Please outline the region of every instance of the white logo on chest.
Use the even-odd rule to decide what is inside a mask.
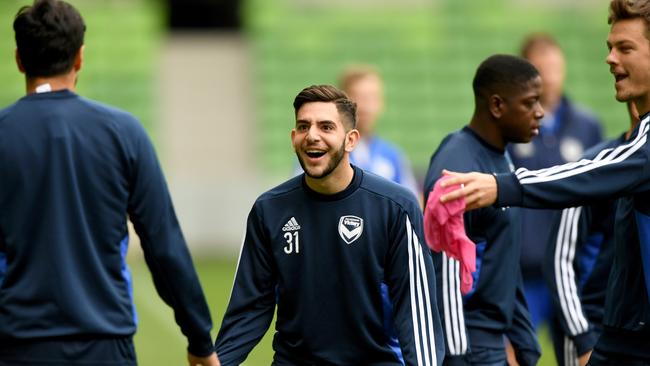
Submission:
[[[363,219],[356,216],[348,215],[341,217],[339,221],[338,230],[340,236],[347,244],[351,244],[361,236],[363,231]]]

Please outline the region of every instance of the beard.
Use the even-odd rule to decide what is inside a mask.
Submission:
[[[345,150],[345,141],[343,141],[341,147],[335,151],[333,155],[330,158],[329,162],[323,171],[319,173],[314,172],[309,170],[298,151],[296,151],[296,155],[298,159],[299,163],[305,174],[311,178],[318,179],[324,178],[331,174],[338,166],[342,160],[344,156]]]

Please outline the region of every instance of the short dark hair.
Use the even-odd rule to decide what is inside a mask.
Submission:
[[[32,6],[23,6],[16,15],[13,25],[15,33],[16,44],[21,63],[28,77],[47,77],[65,74],[72,69],[76,55],[83,44],[86,26],[80,14],[72,5],[60,0],[35,0]]]
[[[612,24],[617,21],[622,20],[639,18],[643,19],[646,25],[646,38],[650,39],[650,1],[646,0],[612,0],[609,7],[608,24]]]
[[[532,53],[540,49],[553,48],[557,49],[561,49],[559,43],[549,33],[533,33],[529,35],[523,40],[520,53],[520,56],[524,58],[529,59]]]
[[[298,111],[305,103],[314,102],[330,102],[335,104],[339,113],[342,117],[342,121],[346,126],[348,130],[356,127],[356,104],[349,99],[346,93],[331,85],[312,85],[302,90],[295,98],[293,104],[296,116]]]
[[[520,57],[500,54],[489,57],[480,64],[473,80],[473,90],[476,99],[486,99],[490,95],[501,92],[505,90],[519,90],[523,88],[526,83],[539,76],[538,70],[528,61]]]

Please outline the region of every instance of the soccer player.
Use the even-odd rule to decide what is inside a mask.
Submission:
[[[305,87],[294,99],[296,123],[291,132],[292,144],[304,172],[261,195],[251,209],[229,304],[216,340],[216,349],[223,365],[240,365],[269,327],[277,305],[276,330],[273,343],[275,365],[442,365],[444,348],[436,302],[435,275],[430,252],[424,243],[421,210],[416,198],[406,188],[350,164],[349,155],[359,140],[359,133],[355,128],[355,106],[341,90],[327,85]]]
[[[351,163],[361,168],[403,185],[410,189],[419,199],[421,195],[415,177],[409,162],[402,151],[392,144],[376,134],[376,125],[384,106],[384,86],[381,76],[377,70],[368,65],[353,65],[346,68],[340,76],[340,87],[357,106],[357,127],[361,137],[355,149],[350,154]]]
[[[136,316],[132,296],[132,284],[126,261],[128,241],[127,214],[133,222],[159,294],[174,309],[176,321],[188,340],[188,365],[219,365],[210,335],[211,321],[206,302],[173,208],[169,193],[152,145],[140,123],[130,114],[75,94],[75,84],[83,63],[84,22],[78,11],[69,4],[58,0],[36,0],[32,5],[21,8],[15,17],[16,60],[19,70],[25,74],[27,95],[0,112],[0,365],[137,365],[132,337],[136,329]]]
[[[625,144],[601,151],[594,159],[533,171],[522,169],[512,174],[488,175],[474,172],[462,174],[450,173],[455,176],[445,181],[446,185],[453,184],[464,184],[463,188],[441,197],[443,201],[464,197],[469,210],[495,203],[499,206],[554,207],[568,207],[592,203],[611,197],[618,198],[615,224],[615,253],[608,283],[602,334],[596,344],[589,360],[589,365],[640,365],[650,363],[650,223],[650,173],[648,133],[650,125],[650,35],[650,1],[611,0],[608,20],[611,26],[607,41],[609,52],[606,60],[615,80],[616,100],[623,102],[633,101],[640,115],[640,123]]]
[[[505,335],[514,348],[519,365],[535,365],[541,354],[524,297],[521,273],[518,261],[522,238],[520,234],[519,208],[502,209],[489,207],[463,214],[466,234],[476,245],[476,270],[473,275],[473,288],[463,297],[460,292],[459,261],[441,252],[433,255],[436,272],[438,299],[447,348],[446,365],[506,365]],[[425,181],[425,194],[427,198],[444,167],[457,171],[510,172],[513,168],[505,146],[512,142],[527,142],[539,133],[540,121],[544,114],[540,101],[542,82],[538,71],[525,59],[507,55],[494,55],[483,61],[477,69],[473,82],[475,105],[474,113],[468,125],[446,137],[432,157]]]
[[[515,168],[524,167],[531,170],[578,160],[586,149],[600,142],[602,138],[600,121],[591,113],[571,100],[565,93],[564,84],[566,73],[566,63],[563,51],[552,36],[542,33],[533,33],[524,39],[521,49],[521,56],[528,60],[539,72],[542,79],[542,93],[540,101],[544,110],[544,117],[541,121],[539,135],[529,143],[517,143],[508,145],[508,149]],[[521,224],[523,232],[537,232],[537,235],[528,236],[523,240],[520,260],[524,285],[524,290],[534,326],[538,328],[542,323],[549,323],[554,314],[550,293],[543,276],[543,267],[546,244],[549,240],[550,231],[539,231],[538,227],[549,227],[556,210],[521,209]]]

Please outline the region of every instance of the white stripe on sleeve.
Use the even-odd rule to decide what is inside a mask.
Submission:
[[[582,209],[581,207],[574,207],[563,210],[554,253],[554,269],[557,292],[562,311],[562,315],[569,329],[571,335],[576,335],[584,332],[588,330],[588,322],[584,315],[576,285],[575,272],[573,265],[577,245],[578,225]]]
[[[531,184],[557,180],[577,175],[604,166],[621,162],[626,159],[642,147],[646,143],[649,127],[650,115],[642,121],[635,139],[625,144],[619,146],[613,149],[607,149],[598,154],[593,160],[583,159],[579,161],[566,164],[538,170],[529,170],[522,168],[517,169],[515,173],[521,184]]]
[[[450,258],[443,252],[442,257],[443,268],[442,272],[443,298],[443,308],[445,319],[445,327],[447,343],[451,355],[460,355],[467,353],[467,338],[464,317],[463,304],[460,289],[460,281],[459,277],[460,273],[460,264],[457,260]]]
[[[431,308],[431,298],[429,290],[429,281],[426,269],[422,247],[416,233],[412,228],[409,218],[407,216],[406,221],[406,226],[408,243],[409,265],[409,275],[411,308],[416,356],[417,361],[419,366],[437,366],[436,346],[434,328],[434,320]]]

